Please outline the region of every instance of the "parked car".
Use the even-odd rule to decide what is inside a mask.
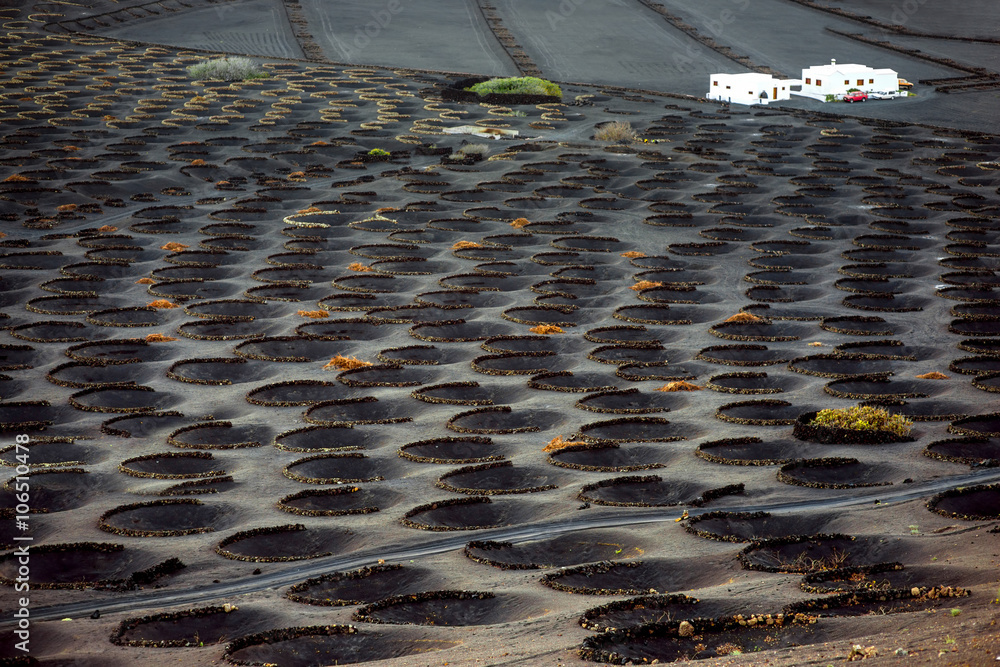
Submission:
[[[896,94],[892,92],[876,91],[872,91],[867,93],[869,99],[875,100],[890,99],[896,97]]]
[[[848,103],[859,102],[865,102],[868,98],[868,94],[862,91],[847,92],[843,97],[843,101]]]
[[[899,78],[898,81],[898,85],[900,90],[905,90],[907,91],[913,88],[913,84],[905,79]]]

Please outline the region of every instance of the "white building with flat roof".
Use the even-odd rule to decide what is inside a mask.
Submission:
[[[856,89],[866,92],[895,92],[899,90],[899,81],[897,71],[888,68],[876,69],[862,64],[839,64],[833,59],[830,64],[810,67],[802,70],[801,91],[796,91],[796,95],[801,95],[822,101],[826,101],[828,95],[833,95],[839,99],[850,89]]]
[[[792,80],[777,79],[769,75],[760,73],[750,73],[730,74],[721,73],[710,75],[709,93],[705,96],[709,99],[748,105],[765,104],[778,100],[788,100],[790,96],[790,91]]]

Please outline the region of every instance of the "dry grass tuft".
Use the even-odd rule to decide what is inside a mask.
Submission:
[[[553,334],[559,334],[564,333],[564,330],[560,327],[553,325],[538,325],[529,329],[531,333],[546,335]]]
[[[634,291],[639,291],[652,288],[657,287],[663,286],[663,282],[650,281],[646,280],[643,280],[636,283],[629,288]]]
[[[688,391],[698,391],[703,389],[703,387],[684,381],[674,381],[655,389],[655,391],[665,392]]]
[[[135,284],[156,284],[157,281],[149,277],[143,277],[136,281],[135,280]]]
[[[202,166],[206,164],[205,160],[203,159],[195,159],[190,162],[190,166]]]
[[[627,144],[634,142],[637,138],[637,134],[630,122],[624,121],[616,121],[603,125],[595,130],[595,140],[614,143]]]
[[[587,444],[585,441],[565,441],[561,435],[554,438],[543,448],[542,452],[551,452],[560,450],[571,446]]]
[[[315,146],[327,146],[332,145],[327,142],[320,140],[313,142],[308,145]]]
[[[299,316],[314,319],[320,319],[329,317],[329,312],[324,310],[298,310],[297,313]]]
[[[78,204],[65,204],[57,206],[57,210],[61,212],[70,212],[74,211],[78,208]]]
[[[151,302],[146,306],[149,307],[159,309],[171,309],[180,307],[180,305],[169,301],[165,299],[159,299]]]
[[[458,250],[468,248],[479,248],[483,247],[482,244],[474,242],[466,241],[457,241],[452,247],[453,250]]]
[[[628,251],[620,254],[620,256],[628,258],[633,258],[646,257],[646,253],[639,251]]]
[[[522,217],[520,217],[513,220],[509,225],[516,228],[522,228],[531,224],[529,220]]]
[[[167,342],[179,340],[177,338],[157,333],[152,333],[145,336],[145,340],[150,343],[161,342]]]
[[[12,174],[4,179],[4,182],[28,182],[32,180],[22,175],[18,174]]]
[[[347,268],[352,271],[359,272],[370,272],[374,270],[370,267],[359,262],[355,262],[350,264]]]
[[[288,174],[288,180],[304,181],[306,177],[306,173],[303,171],[295,171]]]
[[[101,233],[109,233],[113,232],[118,231],[118,227],[110,225],[105,225],[100,227],[97,231]]]
[[[311,206],[306,208],[296,211],[296,214],[319,213],[323,210],[315,206]]]
[[[918,379],[923,379],[940,380],[949,379],[949,376],[940,372],[934,371],[914,376]]]
[[[169,242],[160,247],[161,249],[170,251],[175,252],[185,249],[189,247],[188,245],[176,242]]]
[[[727,318],[724,322],[759,322],[765,319],[751,313],[741,312]]]
[[[825,346],[824,345],[824,343],[816,341],[808,343],[808,346],[817,347]]]
[[[330,359],[330,361],[322,367],[325,370],[350,370],[373,365],[372,363],[360,360],[355,357],[346,357],[338,354],[338,355]]]

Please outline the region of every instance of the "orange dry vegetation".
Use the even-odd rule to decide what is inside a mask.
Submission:
[[[553,452],[571,446],[587,444],[585,441],[565,441],[561,435],[551,440],[548,445],[543,448],[542,452]]]
[[[746,312],[741,312],[727,318],[724,322],[758,322],[764,319],[760,317]]]
[[[100,227],[97,231],[103,233],[108,233],[117,231],[118,229],[117,227],[110,225],[105,225]]]
[[[620,256],[628,258],[635,258],[644,257],[647,255],[640,251],[628,251],[620,254]]]
[[[176,304],[164,299],[159,299],[147,304],[147,307],[155,308],[160,309],[169,309],[181,307],[177,304]]]
[[[288,178],[293,179],[304,179],[306,175],[304,171],[297,171],[289,173]]]
[[[399,209],[395,207],[382,207],[377,209],[376,208],[375,214],[379,214],[387,212],[397,211]]]
[[[355,262],[350,264],[349,264],[347,268],[352,271],[361,272],[369,272],[374,270],[372,268],[359,262]]]
[[[945,374],[935,371],[926,373],[915,376],[919,379],[927,379],[940,380],[947,379],[950,377]]]
[[[311,206],[306,208],[298,210],[296,213],[298,214],[313,213],[321,212],[323,210],[314,206]]]
[[[819,347],[825,345],[821,342],[815,341],[817,342],[811,342],[807,344],[810,346]]]
[[[26,182],[32,180],[20,174],[13,174],[4,179],[4,182]]]
[[[300,316],[313,319],[320,319],[329,317],[329,312],[322,310],[298,310],[297,313]]]
[[[153,279],[148,277],[144,277],[136,281],[136,284],[154,284],[157,282]]]
[[[178,340],[176,337],[167,336],[162,334],[154,333],[146,335],[145,339],[148,342],[166,342]]]
[[[79,206],[76,204],[65,204],[57,206],[57,210],[61,212],[70,212],[76,210]]]
[[[552,334],[559,334],[564,333],[563,329],[554,325],[538,325],[529,329],[531,333],[547,335]]]
[[[513,227],[518,228],[522,228],[531,224],[529,220],[522,217],[520,217],[513,220],[510,224]]]
[[[309,145],[316,146],[326,146],[330,145],[329,143],[321,140],[320,140],[313,142]]]
[[[73,145],[62,146],[62,150],[68,152],[72,152],[82,150],[78,147]]]
[[[201,159],[195,159],[191,161],[190,165],[193,166],[201,166],[206,164],[205,160]]]
[[[650,288],[662,286],[665,283],[645,280],[641,280],[629,288],[635,291],[639,291]]]
[[[189,247],[189,246],[181,243],[175,242],[169,242],[160,247],[162,249],[167,250],[173,252],[179,251]]]
[[[349,370],[373,365],[369,362],[365,362],[354,357],[346,357],[339,354],[331,359],[328,363],[323,366],[323,370]]]
[[[685,391],[695,391],[702,390],[703,387],[684,381],[674,381],[654,390],[656,391],[666,392]]]
[[[452,247],[453,250],[457,250],[467,248],[479,248],[483,246],[479,243],[467,241],[457,241]]]

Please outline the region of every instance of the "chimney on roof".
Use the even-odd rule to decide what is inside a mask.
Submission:
[[[835,66],[836,64],[836,59],[831,59],[831,65]]]

